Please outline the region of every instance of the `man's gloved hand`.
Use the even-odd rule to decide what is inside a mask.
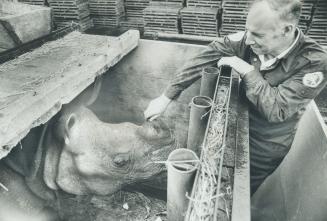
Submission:
[[[232,68],[239,73],[242,78],[248,73],[254,70],[254,66],[253,66],[249,64],[243,60],[236,56],[231,56],[233,57],[223,57],[218,61],[217,66],[220,67],[226,65],[224,66],[228,66]]]
[[[144,112],[145,119],[149,119],[151,121],[153,120],[162,114],[166,109],[169,104],[172,100],[167,97],[163,94],[161,96],[156,98],[150,102],[147,108]]]

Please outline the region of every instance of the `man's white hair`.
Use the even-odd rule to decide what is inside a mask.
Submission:
[[[301,0],[255,0],[252,6],[255,5],[260,2],[266,2],[272,10],[276,12],[281,20],[293,23],[293,24],[297,25],[299,21],[301,12],[302,4]]]

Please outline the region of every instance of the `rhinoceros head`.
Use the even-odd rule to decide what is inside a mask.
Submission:
[[[113,193],[120,189],[125,185],[148,179],[153,176],[161,172],[165,169],[165,165],[154,162],[165,160],[175,145],[175,141],[173,133],[170,129],[163,121],[159,120],[151,122],[146,122],[140,126],[128,122],[116,124],[101,122],[88,108],[82,107],[69,114],[63,114],[53,127],[52,132],[47,139],[47,149],[44,172],[44,179],[46,183],[50,188],[55,189],[61,188],[67,192],[75,194],[86,194],[91,193],[104,195]]]

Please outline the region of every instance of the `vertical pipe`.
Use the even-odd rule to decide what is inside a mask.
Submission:
[[[185,217],[186,212],[188,205],[188,200],[186,197],[186,193],[191,194],[192,189],[197,168],[199,163],[199,159],[193,151],[183,148],[173,150],[168,157],[167,164],[167,172],[168,176],[167,181],[167,221],[183,221]]]
[[[194,151],[198,156],[200,156],[201,150],[201,146],[204,136],[206,128],[210,110],[212,102],[211,98],[204,96],[196,96],[192,98],[191,105],[189,127],[188,131],[187,148]]]
[[[212,99],[213,99],[217,81],[218,76],[220,72],[218,68],[212,67],[207,67],[202,70],[202,74],[200,91],[200,95],[209,97]]]

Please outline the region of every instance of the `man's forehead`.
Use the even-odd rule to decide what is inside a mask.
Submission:
[[[265,30],[270,30],[274,28],[276,24],[279,20],[278,17],[277,12],[276,12],[270,8],[266,2],[259,2],[252,6],[248,14],[246,22],[246,28],[251,31],[261,32],[265,32]]]

